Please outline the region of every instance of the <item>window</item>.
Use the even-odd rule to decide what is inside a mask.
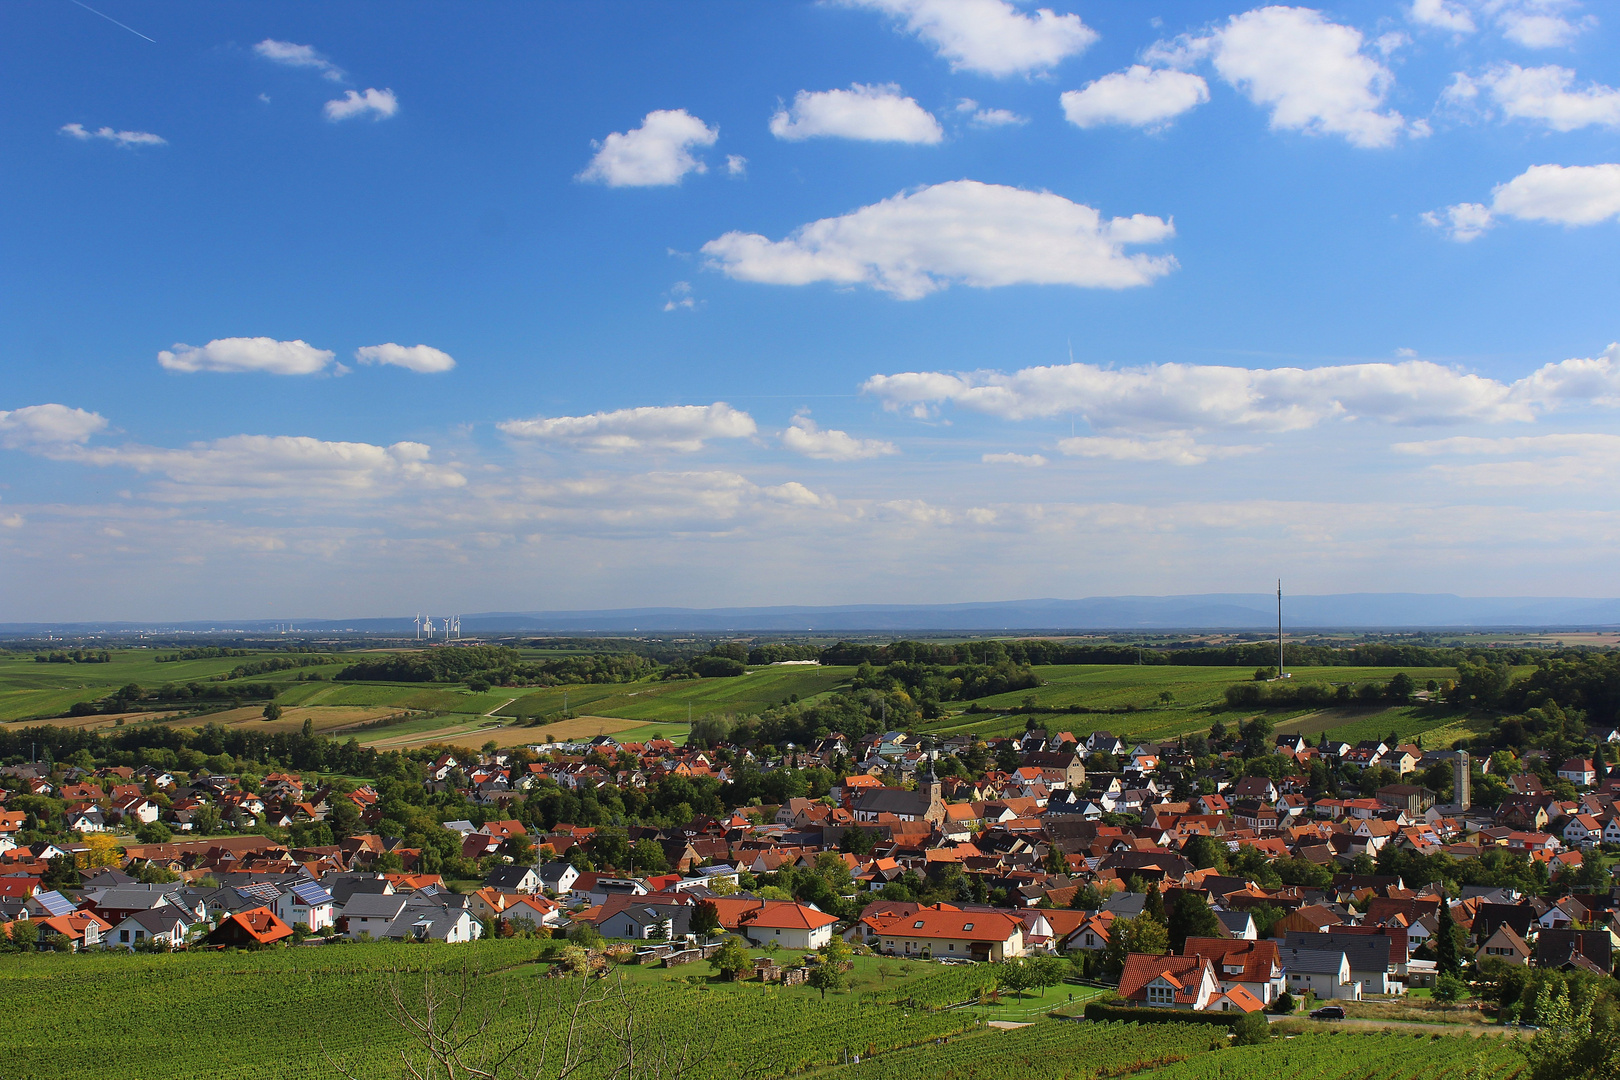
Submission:
[[[972,931],[974,927],[973,923],[970,922],[963,925],[963,932],[968,932]]]
[[[913,923],[913,929],[919,929],[924,926],[924,922],[920,920]]]
[[[120,932],[120,940],[127,943],[130,939],[130,931],[126,929],[121,931]]]

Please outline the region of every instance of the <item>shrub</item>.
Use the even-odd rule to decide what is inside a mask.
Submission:
[[[1234,1045],[1259,1045],[1270,1041],[1269,1024],[1263,1012],[1243,1013],[1233,1026]]]
[[[1273,1012],[1283,1015],[1291,1014],[1295,1008],[1294,997],[1285,989],[1273,1003],[1272,1008]]]

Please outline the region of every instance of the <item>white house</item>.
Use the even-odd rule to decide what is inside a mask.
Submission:
[[[130,950],[155,942],[171,949],[184,944],[186,935],[194,923],[188,919],[190,912],[178,906],[168,904],[134,913],[119,922],[102,940],[110,946]]]
[[[333,897],[320,885],[311,881],[291,886],[278,896],[272,908],[277,917],[290,926],[296,926],[302,922],[313,933],[335,924],[335,906]]]
[[[1348,956],[1343,951],[1329,950],[1310,950],[1294,947],[1279,949],[1285,976],[1285,984],[1290,994],[1296,997],[1302,996],[1306,991],[1313,991],[1318,998],[1361,1001],[1362,982],[1353,980]]]
[[[482,926],[469,909],[412,908],[408,906],[383,935],[396,940],[439,941],[450,943],[464,943],[478,939],[482,932]]]

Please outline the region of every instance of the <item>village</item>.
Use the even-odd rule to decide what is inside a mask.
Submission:
[[[13,764],[0,771],[0,935],[15,949],[42,951],[251,949],[396,941],[470,942],[486,936],[555,938],[666,967],[712,957],[728,938],[768,953],[734,975],[795,983],[809,972],[788,954],[824,952],[835,938],[860,951],[937,962],[1018,967],[1022,958],[1066,957],[1069,976],[1116,988],[1122,1005],[1192,1011],[1287,1011],[1307,1003],[1446,991],[1468,964],[1610,973],[1620,919],[1602,848],[1620,841],[1619,786],[1588,758],[1560,762],[1553,785],[1527,769],[1502,778],[1512,793],[1492,809],[1471,806],[1470,788],[1494,763],[1459,751],[1279,735],[1265,756],[1227,751],[1187,789],[1196,761],[1183,746],[1132,744],[1103,730],[1076,735],[1033,728],[1007,739],[934,741],[894,730],[853,740],[834,733],[814,745],[755,762],[755,749],[596,740],[476,753],[441,752],[420,764],[424,789],[455,794],[480,813],[438,825],[483,879],[458,883],[425,868],[424,850],[384,834],[378,787],[307,786],[297,774],[274,771],[243,786],[234,775],[179,775],[154,767]],[[677,826],[586,826],[521,819],[536,793],[646,788],[670,777],[726,784],[744,763],[764,770],[821,767],[837,777],[826,794],[694,816]],[[1455,896],[1379,870],[1399,858],[1510,866],[1538,886],[1464,884]],[[1309,797],[1311,765],[1325,761],[1394,777],[1366,797]],[[18,843],[45,824],[7,806],[29,795],[64,800],[63,839]],[[301,846],[277,841],[275,829],[346,820],[355,826],[329,845]],[[936,771],[976,752],[991,762],[979,778]],[[192,839],[199,823],[233,822],[237,829]],[[129,832],[160,824],[171,837],[144,843]],[[1449,774],[1450,803],[1421,781]]]

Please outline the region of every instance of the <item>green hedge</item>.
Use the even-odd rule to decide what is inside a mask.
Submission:
[[[1086,1019],[1096,1021],[1134,1022],[1143,1023],[1200,1023],[1231,1028],[1246,1014],[1239,1012],[1208,1012],[1162,1008],[1139,1007],[1098,1001],[1086,1005],[1084,1012]]]

